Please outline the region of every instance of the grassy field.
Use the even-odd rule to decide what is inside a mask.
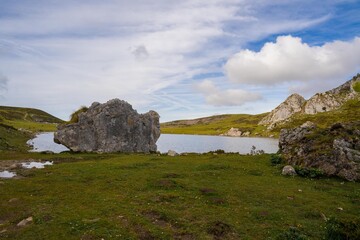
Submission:
[[[249,131],[254,135],[257,133],[262,133],[265,128],[266,127],[257,125],[257,124],[267,113],[255,115],[243,114],[235,114],[221,115],[210,117],[191,120],[182,120],[171,122],[161,124],[161,132],[171,134],[190,134],[213,135],[219,135],[227,132],[231,127],[238,128],[243,132]]]
[[[360,184],[336,179],[311,179],[296,177],[285,177],[280,174],[280,168],[270,164],[270,155],[252,156],[241,156],[236,154],[218,155],[191,155],[174,157],[153,155],[98,154],[68,154],[48,155],[36,153],[3,152],[0,159],[53,159],[57,163],[44,169],[17,170],[24,178],[0,180],[0,239],[7,239],[324,239],[326,231],[326,218],[335,217],[340,220],[359,222],[360,208]],[[23,227],[16,226],[21,220],[31,216],[34,220],[30,225]],[[295,235],[299,238],[288,238]]]

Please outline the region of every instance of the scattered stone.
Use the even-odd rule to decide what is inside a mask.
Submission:
[[[53,153],[55,152],[48,150],[40,152],[43,154],[51,154],[49,155],[55,154]]]
[[[178,156],[179,155],[176,151],[172,150],[169,150],[167,154],[169,156]]]
[[[0,231],[0,234],[7,232],[7,229],[4,229]]]
[[[16,225],[19,227],[23,227],[31,223],[32,221],[33,223],[33,217],[29,217],[21,221]]]
[[[320,213],[321,218],[325,221],[329,220],[328,219],[325,215],[326,214]]]
[[[292,200],[294,200],[294,196],[287,196],[287,199]]]
[[[84,112],[78,114],[78,122],[69,124],[64,124],[60,125],[54,135],[54,141],[64,145],[75,152],[128,152],[126,153],[139,152],[148,153],[157,151],[156,142],[160,135],[160,131],[159,114],[154,111],[150,111],[145,114],[138,114],[129,103],[118,99],[114,99],[102,104],[96,102],[91,105],[89,109]]]
[[[343,208],[342,207],[338,207],[337,210],[342,211],[343,211]]]
[[[17,169],[22,167],[21,163],[16,163],[12,164],[9,168],[9,170]]]
[[[295,171],[294,167],[293,167],[289,165],[285,166],[284,166],[282,170],[282,175],[289,176],[293,176],[297,175],[296,171]]]

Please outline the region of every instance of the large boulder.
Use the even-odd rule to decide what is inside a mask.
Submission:
[[[294,166],[296,165],[307,168],[317,168],[321,170],[328,176],[337,176],[352,181],[360,181],[360,121],[356,121],[349,123],[338,123],[327,129],[321,129],[310,123],[303,124],[302,126],[292,129],[282,129],[280,135],[279,144],[280,152],[287,163]]]
[[[156,142],[160,135],[160,131],[159,114],[154,111],[150,111],[145,114],[138,114],[128,102],[117,99],[114,99],[102,104],[94,102],[88,110],[78,115],[78,122],[69,124],[60,125],[54,135],[54,141],[64,145],[74,152],[125,152],[127,153],[138,152],[148,153],[157,151]]]

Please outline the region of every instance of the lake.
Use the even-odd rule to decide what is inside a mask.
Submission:
[[[238,152],[242,154],[250,153],[252,146],[255,146],[257,150],[263,150],[267,153],[276,153],[278,150],[278,139],[253,137],[231,137],[219,136],[197,135],[167,134],[162,134],[157,142],[158,150],[163,153],[171,149],[179,153],[192,152],[202,153],[221,149],[227,152]],[[56,153],[69,150],[64,146],[53,142],[53,133],[42,133],[37,135],[38,136],[27,143],[33,145],[34,149],[30,151],[42,152],[43,151],[52,151]]]

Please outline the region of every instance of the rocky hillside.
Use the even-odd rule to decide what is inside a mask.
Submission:
[[[338,87],[323,93],[318,93],[313,96],[308,100],[306,100],[301,96],[297,94],[294,94],[289,97],[259,122],[259,124],[267,126],[267,129],[270,130],[285,121],[291,121],[291,117],[296,114],[314,114],[331,111],[337,109],[338,109],[342,106],[348,101],[352,99],[356,99],[360,97],[360,94],[355,86],[359,85],[360,79],[360,74],[356,75],[350,80]]]
[[[291,129],[282,129],[280,134],[279,145],[282,156],[287,164],[299,166],[303,168],[315,168],[319,169],[325,174],[329,176],[337,176],[352,181],[360,181],[360,121],[355,121],[346,123],[337,123],[326,129],[318,128],[315,124],[308,122],[299,127]]]

